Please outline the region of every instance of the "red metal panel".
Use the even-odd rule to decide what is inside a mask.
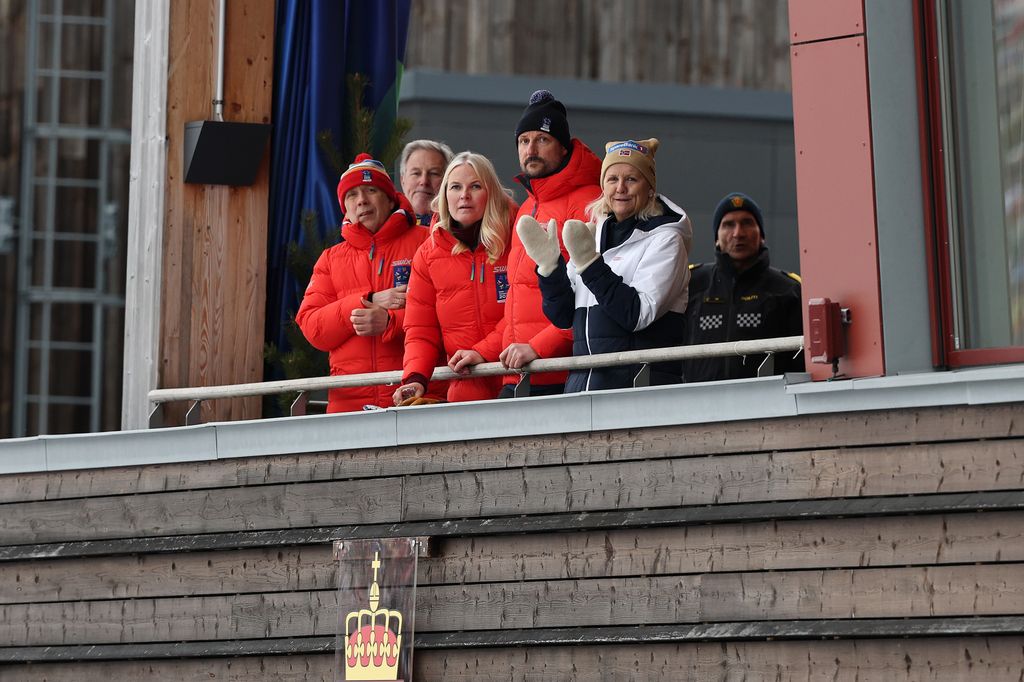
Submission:
[[[847,355],[840,362],[840,373],[853,377],[884,375],[884,365],[869,102],[865,42],[861,36],[843,39],[795,46],[791,50],[799,231],[804,300],[827,297],[851,309],[852,323],[848,328]],[[830,376],[828,367],[808,364],[815,380]],[[803,328],[810,328],[806,309]]]
[[[864,33],[864,13],[863,0],[789,0],[789,18],[791,43],[795,44],[847,36]]]

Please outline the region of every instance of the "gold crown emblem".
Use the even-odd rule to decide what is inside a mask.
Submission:
[[[741,208],[744,203],[744,199],[739,196],[734,196],[731,198],[731,202],[734,208]]]
[[[379,607],[380,589],[378,582],[378,571],[380,567],[379,552],[375,552],[371,565],[373,569],[373,581],[369,589],[369,608],[347,613],[345,624],[345,680],[397,680],[399,654],[402,643],[402,616],[399,611]]]

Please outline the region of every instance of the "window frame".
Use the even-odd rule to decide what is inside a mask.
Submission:
[[[918,0],[914,4],[917,64],[922,176],[928,273],[928,288],[932,334],[932,356],[934,366],[952,368],[1024,362],[1024,346],[1011,346],[968,349],[956,349],[957,319],[953,313],[958,300],[952,275],[955,245],[950,244],[949,174],[956,171],[955,160],[949,161],[947,154],[949,140],[944,123],[948,118],[945,85],[943,81],[943,58],[938,5],[942,0]]]

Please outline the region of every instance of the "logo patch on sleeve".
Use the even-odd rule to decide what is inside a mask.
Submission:
[[[396,261],[392,262],[393,276],[393,282],[392,286],[396,287],[409,284],[409,282],[411,271],[411,266],[410,262],[407,258],[406,260]]]
[[[499,273],[496,268],[494,274],[496,293],[496,300],[500,303],[504,303],[507,297],[509,286],[507,273],[503,271]]]

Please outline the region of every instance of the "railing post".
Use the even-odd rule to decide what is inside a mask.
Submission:
[[[150,412],[148,424],[149,428],[162,428],[164,425],[164,403],[157,403]]]
[[[633,388],[642,387],[648,387],[650,384],[650,367],[649,363],[643,363],[640,369],[635,376],[633,380]]]
[[[202,400],[195,400],[188,410],[185,416],[185,425],[187,426],[196,425],[202,423],[201,418],[201,410]]]
[[[522,372],[513,392],[513,397],[518,398],[529,397],[530,393],[530,372]]]
[[[757,376],[760,377],[770,376],[774,374],[774,353],[769,351],[765,355],[764,359],[759,366],[757,372]]]
[[[290,406],[290,416],[304,416],[307,414],[307,410],[309,395],[307,391],[299,391],[297,396]]]

